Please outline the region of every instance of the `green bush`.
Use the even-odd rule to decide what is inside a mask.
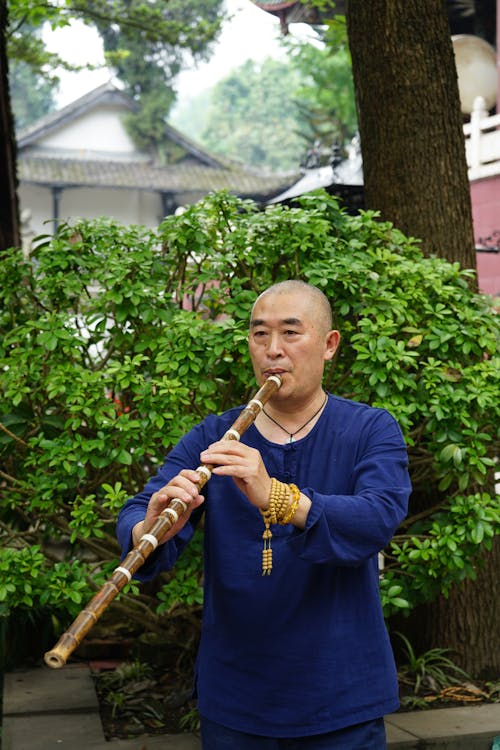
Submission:
[[[117,563],[118,548],[113,534],[117,512],[127,497],[137,491],[182,434],[207,414],[244,402],[255,389],[246,343],[247,320],[256,293],[282,278],[302,278],[321,287],[330,298],[344,342],[326,376],[324,385],[338,394],[387,408],[399,420],[408,443],[414,492],[410,516],[387,551],[381,590],[386,614],[407,610],[444,592],[455,582],[474,575],[478,554],[489,548],[499,527],[499,499],[493,495],[493,471],[499,443],[498,354],[499,322],[489,299],[470,291],[471,272],[438,258],[424,259],[418,244],[369,212],[349,217],[328,194],[320,192],[303,197],[296,207],[276,205],[261,212],[255,204],[218,193],[163,222],[156,232],[103,220],[61,226],[55,237],[41,239],[30,260],[15,249],[2,254],[0,268],[0,415],[2,504],[0,511],[0,614],[27,608],[51,609],[60,626],[69,622]],[[186,614],[200,606],[199,544],[195,544],[176,573],[162,576],[153,593],[135,584],[119,598],[130,619],[158,629],[166,616]]]

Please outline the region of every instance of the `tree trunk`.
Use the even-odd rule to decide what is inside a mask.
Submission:
[[[348,0],[347,19],[362,149],[366,207],[380,211],[382,219],[391,221],[405,234],[422,239],[424,253],[438,255],[467,268],[476,268],[470,196],[455,63],[444,2],[433,0],[390,0],[375,2]],[[500,558],[500,545],[496,544],[493,553],[485,555],[476,581],[467,581],[454,588],[448,599],[441,597],[435,602],[412,613],[410,619],[396,624],[410,636],[420,651],[433,647],[450,648],[457,654],[457,661],[475,677],[499,675],[500,669],[498,574]]]
[[[426,639],[429,644],[439,644],[453,650],[457,654],[456,662],[472,676],[478,678],[497,680],[500,673],[500,598],[498,594],[498,583],[500,567],[500,540],[497,536],[491,553],[485,553],[481,561],[476,581],[468,580],[453,588],[448,598],[441,597],[428,608],[423,619],[426,626]]]
[[[8,21],[7,0],[0,0],[0,193],[2,197],[0,203],[0,250],[21,245],[17,189],[16,160],[16,150],[14,124],[11,106],[8,72],[7,45],[7,25]]]
[[[455,60],[444,2],[437,0],[391,0],[373,2],[350,0],[347,4],[347,25],[357,103],[363,163],[366,208],[380,210],[382,219],[391,221],[404,233],[421,239],[423,251],[428,255],[434,254],[459,263],[466,268],[476,268],[471,206]]]
[[[500,564],[500,540],[497,536],[491,552],[485,552],[477,566],[477,579],[465,581],[451,588],[448,598],[441,596],[430,604],[418,606],[408,617],[396,614],[389,619],[389,628],[392,633],[402,632],[406,635],[417,655],[423,654],[433,648],[449,648],[451,659],[474,679],[497,680],[500,673],[500,598],[497,593]],[[405,659],[397,638],[392,638],[398,661]]]

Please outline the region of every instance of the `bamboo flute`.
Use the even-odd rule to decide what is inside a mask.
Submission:
[[[165,534],[188,508],[187,503],[175,497],[162,512],[149,532],[143,535],[136,546],[129,552],[122,562],[114,571],[111,577],[94,596],[76,618],[70,627],[59,639],[53,649],[45,653],[44,658],[46,664],[52,668],[59,668],[65,665],[68,658],[81,642],[108,606],[156,548]],[[255,419],[271,396],[281,385],[281,378],[277,375],[271,375],[244,408],[222,439],[227,440],[238,440]],[[200,474],[200,479],[196,484],[200,491],[210,478],[213,466],[208,464],[202,464],[196,469]]]

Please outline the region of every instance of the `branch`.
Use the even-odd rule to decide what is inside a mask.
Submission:
[[[20,535],[19,532],[15,531],[7,524],[0,520],[0,529],[5,532],[5,536],[2,540],[2,547],[8,546],[9,542],[13,541],[18,539]]]
[[[429,508],[425,510],[406,519],[400,526],[400,528],[407,528],[412,525],[418,521],[423,519],[442,509],[443,507],[443,502],[440,502]]]
[[[185,34],[187,39],[190,32],[196,40],[196,29],[179,20],[171,19],[165,19],[161,13],[149,7],[150,15],[145,19],[143,13],[137,12],[131,12],[130,8],[123,7],[122,14],[116,7],[116,12],[107,12],[94,9],[85,4],[80,5],[76,3],[69,8],[67,14],[61,9],[63,15],[75,15],[79,17],[85,22],[89,19],[99,25],[108,26],[112,24],[118,24],[121,29],[127,29],[137,32],[145,33],[150,40],[164,42],[181,46],[189,46],[186,41],[183,45],[181,41],[181,34]],[[145,6],[141,6],[141,10],[144,11]]]
[[[13,477],[6,473],[2,470],[0,468],[0,477],[15,485],[17,484],[18,485],[22,486],[23,482],[15,477]],[[26,492],[25,490],[25,494],[27,494]]]
[[[4,432],[13,440],[21,445],[26,448],[29,448],[29,445],[20,438],[13,433],[1,422],[0,423],[0,429]]]

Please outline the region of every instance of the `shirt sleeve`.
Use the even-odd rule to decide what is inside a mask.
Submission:
[[[122,561],[132,547],[132,530],[136,523],[144,519],[149,501],[152,495],[164,486],[183,469],[190,468],[197,468],[200,462],[199,455],[205,444],[203,435],[204,427],[202,423],[194,428],[185,436],[181,440],[169,454],[157,474],[147,483],[142,492],[127,501],[121,510],[117,519],[116,534],[122,550]],[[196,526],[203,514],[203,505],[193,512],[189,520],[177,535],[159,547],[149,556],[144,564],[133,576],[138,580],[145,581],[153,579],[162,571],[169,570],[174,566],[179,556],[192,537]]]
[[[301,491],[312,500],[304,531],[298,531],[292,535],[289,542],[298,557],[312,563],[330,563],[346,566],[357,566],[381,550],[387,545],[407,513],[411,485],[408,472],[408,458],[407,451],[399,425],[389,413],[380,409],[372,409],[356,439],[357,450],[353,441],[353,458],[351,467],[346,468],[351,471],[352,494],[329,494],[317,492],[313,487],[301,487]]]

